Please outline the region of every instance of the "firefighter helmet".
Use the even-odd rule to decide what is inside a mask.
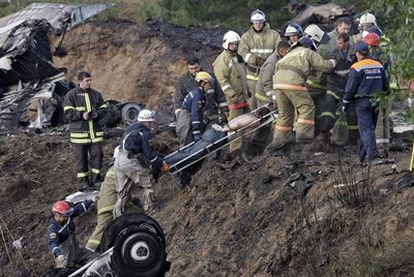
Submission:
[[[241,38],[240,37],[236,32],[232,31],[228,31],[223,37],[223,43],[222,45],[224,49],[228,50],[228,47],[229,43],[239,42]]]
[[[203,71],[201,71],[197,73],[195,77],[195,81],[199,83],[202,81],[206,82],[210,82],[212,80],[212,76],[207,72]]]
[[[156,115],[154,111],[146,110],[148,109],[144,109],[139,112],[137,120],[140,122],[152,122],[156,121]]]
[[[59,214],[66,216],[70,216],[73,212],[73,210],[66,201],[57,201],[53,206],[52,211]]]
[[[312,25],[307,26],[304,32],[306,36],[312,39],[316,42],[321,43],[325,43],[329,41],[329,37],[324,31],[320,29],[320,27],[315,24],[310,24]]]
[[[264,12],[258,9],[256,9],[256,10],[252,12],[250,18],[250,22],[264,22],[266,21]]]
[[[377,25],[376,18],[372,13],[366,13],[364,14],[360,17],[359,22],[360,25],[367,24],[372,24],[376,26]]]
[[[301,37],[303,34],[303,30],[301,26],[299,24],[295,23],[292,23],[288,25],[285,31],[285,32],[284,36],[287,37],[291,36],[296,35],[299,37]]]

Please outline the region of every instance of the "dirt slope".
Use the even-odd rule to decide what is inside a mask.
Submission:
[[[168,258],[173,264],[169,276],[381,276],[413,276],[414,238],[412,227],[414,223],[413,189],[408,186],[397,191],[398,180],[402,180],[406,173],[391,174],[391,165],[379,165],[371,170],[370,179],[361,183],[351,191],[333,187],[343,183],[338,174],[339,162],[337,153],[315,154],[298,147],[279,155],[255,157],[252,164],[239,165],[235,163],[209,159],[195,176],[191,185],[183,190],[179,189],[175,177],[163,176],[155,187],[157,200],[160,208],[154,215],[166,232]],[[107,99],[146,101],[158,110],[163,103],[171,104],[174,81],[186,70],[183,57],[194,51],[206,67],[218,52],[222,30],[183,29],[150,21],[145,27],[125,22],[112,23],[88,24],[67,35],[64,45],[70,53],[67,57],[56,62],[74,72],[84,69],[91,70],[95,78],[94,86],[103,92]],[[75,170],[67,131],[59,129],[40,134],[18,130],[0,133],[0,238],[0,276],[39,276],[53,265],[47,249],[46,229],[52,203],[76,190]],[[94,226],[96,210],[92,210],[77,220],[80,243],[85,243]],[[408,168],[410,155],[409,142],[400,140],[403,152],[391,152],[401,170]],[[105,143],[105,168],[110,160],[117,140],[116,132],[111,131]],[[345,176],[354,176],[359,180],[367,179],[367,172],[358,168],[354,171],[345,170]],[[21,236],[24,248],[18,251],[10,244]],[[164,133],[162,138],[172,150],[174,138]],[[362,197],[367,196],[357,206],[346,204]],[[307,182],[313,186],[304,194],[303,188]],[[338,192],[352,192],[349,197]],[[206,33],[208,37],[201,37],[200,33]]]

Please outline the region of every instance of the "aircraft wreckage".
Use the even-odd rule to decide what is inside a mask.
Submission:
[[[49,37],[50,35],[61,36],[63,41],[64,34],[93,16],[111,7],[115,4],[95,4],[69,5],[42,3],[33,3],[20,11],[0,19],[0,128],[13,128],[21,125],[36,128],[54,126],[64,122],[62,103],[64,94],[71,89],[74,84],[65,80],[65,72],[53,63],[53,56],[63,56],[67,53],[59,46],[52,51]],[[134,103],[119,103],[115,101],[109,101],[110,107],[107,115],[102,123],[109,126],[115,124],[121,120],[128,123],[135,119],[141,107]]]

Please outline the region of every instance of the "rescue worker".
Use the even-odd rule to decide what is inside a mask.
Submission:
[[[359,21],[358,27],[359,33],[355,35],[354,36],[354,42],[357,43],[363,40],[363,35],[364,31],[367,32],[367,31],[370,27],[377,26],[376,16],[369,12],[365,13],[360,17],[358,21]]]
[[[228,31],[223,37],[223,51],[215,60],[213,64],[214,73],[226,97],[229,109],[229,115],[228,120],[230,120],[249,111],[249,106],[246,100],[246,98],[251,96],[247,86],[246,73],[242,57],[237,52],[240,41],[240,37],[235,31]],[[242,140],[231,142],[230,147],[230,152],[233,152],[241,148],[242,144]]]
[[[331,51],[330,58],[336,59],[337,63],[336,68],[332,74],[327,75],[327,92],[324,101],[324,108],[320,116],[320,134],[319,136],[324,144],[325,145],[330,142],[329,140],[330,136],[330,132],[339,116],[341,115],[341,106],[345,87],[348,75],[352,64],[356,62],[356,58],[350,45],[350,36],[345,33],[340,33],[336,39],[336,47]],[[345,121],[342,123],[348,127],[347,122]],[[334,144],[340,144],[334,141],[333,141]]]
[[[375,130],[378,113],[374,103],[371,100],[375,93],[388,91],[389,86],[383,65],[379,61],[374,59],[369,56],[369,46],[364,42],[360,42],[354,46],[358,62],[352,65],[351,69],[344,92],[343,108],[346,112],[350,102],[354,102],[357,115],[360,138],[358,149],[358,154],[359,162],[363,164],[366,157],[370,163],[379,158],[375,137]]]
[[[154,111],[143,109],[138,114],[137,122],[128,127],[122,136],[120,145],[114,150],[116,179],[117,201],[114,210],[114,217],[118,217],[125,212],[125,204],[132,198],[138,199],[142,206],[144,211],[149,211],[153,206],[152,195],[153,191],[152,187],[154,182],[159,176],[162,171],[168,171],[168,167],[158,155],[155,151],[152,150],[149,144],[151,137],[150,131],[155,128],[156,120],[156,116]],[[142,196],[135,195],[142,187],[143,191]]]
[[[92,253],[84,248],[80,248],[75,232],[77,230],[73,219],[85,212],[93,202],[93,200],[85,200],[84,202],[78,203],[72,207],[65,201],[57,201],[53,206],[52,211],[53,215],[50,220],[50,224],[47,229],[49,251],[50,250],[54,256],[55,264],[56,268],[74,267],[78,263],[85,262],[92,258]]]
[[[312,70],[306,81],[305,85],[307,88],[312,99],[313,99],[315,106],[315,136],[318,136],[319,133],[320,119],[321,114],[324,109],[326,93],[326,86],[327,78],[325,73],[316,70]],[[324,59],[329,59],[330,48],[329,47],[329,38],[328,34],[323,31],[316,24],[310,24],[304,31],[304,35],[309,38],[314,42],[314,47],[316,52]]]
[[[206,96],[207,91],[211,89],[213,80],[212,76],[208,73],[204,71],[200,71],[195,75],[195,80],[198,84],[197,87],[192,89],[185,97],[181,107],[180,116],[177,122],[176,130],[179,139],[180,147],[182,147],[193,141],[197,141],[201,139],[201,135],[205,128],[205,123],[203,117],[203,110],[205,106],[206,100]]]
[[[99,247],[101,242],[102,236],[106,227],[113,219],[113,211],[117,198],[116,182],[115,169],[113,164],[109,166],[109,167],[106,173],[105,178],[101,186],[98,198],[97,199],[97,224],[92,234],[88,240],[85,248],[93,252],[97,251]]]
[[[379,111],[376,129],[376,141],[378,149],[383,155],[384,157],[389,158],[389,147],[391,136],[390,124],[390,120],[391,100],[389,96],[389,92],[385,93],[387,94],[381,96],[381,101],[377,102]],[[383,65],[387,78],[389,81],[390,90],[399,89],[397,81],[395,77],[391,73],[391,59],[384,48],[384,43],[381,48],[381,37],[377,34],[383,34],[381,30],[378,26],[373,26],[368,29],[368,34],[363,38],[364,42],[368,44],[371,57],[376,59],[380,61]]]
[[[243,58],[246,65],[247,72],[246,76],[247,80],[248,88],[251,94],[251,98],[249,100],[250,109],[254,110],[257,106],[255,95],[256,85],[258,78],[260,68],[268,57],[276,50],[278,44],[281,40],[280,35],[275,31],[270,29],[270,25],[266,22],[265,13],[258,9],[253,11],[250,17],[251,28],[242,35],[238,52]]]
[[[70,140],[73,146],[76,163],[77,176],[80,184],[79,190],[83,190],[100,184],[100,177],[103,158],[103,130],[99,123],[99,119],[103,117],[107,107],[102,97],[101,93],[91,88],[92,80],[92,75],[88,72],[83,71],[78,74],[79,85],[75,88],[71,90],[65,95],[64,102],[64,109],[65,115],[70,124]],[[89,169],[91,172],[91,179],[89,179]],[[88,152],[90,156],[88,167]]]
[[[315,121],[315,107],[312,99],[304,85],[310,74],[312,69],[324,72],[331,72],[335,66],[335,60],[325,60],[316,52],[304,47],[309,42],[309,38],[303,37],[296,44],[292,46],[288,53],[276,65],[276,70],[273,79],[273,87],[276,92],[276,98],[279,114],[275,128],[275,135],[271,147],[274,149],[282,148],[287,144],[293,142],[293,125],[296,113],[297,123],[296,128],[296,143],[307,143],[312,141],[314,137]]]
[[[336,22],[336,26],[334,30],[328,33],[329,38],[330,36],[329,44],[328,42],[330,51],[331,50],[335,50],[337,47],[337,39],[338,35],[342,34],[346,34],[350,35],[352,24],[351,20],[349,18],[345,17],[340,17]],[[350,48],[353,49],[354,42],[352,38],[349,41]]]
[[[275,66],[278,61],[286,55],[290,47],[290,45],[287,41],[283,40],[278,44],[277,49],[265,62],[260,69],[260,71],[256,88],[256,94],[257,102],[259,107],[268,103],[272,101],[273,91],[273,76],[275,72]]]
[[[273,103],[273,107],[277,112],[277,106],[276,101],[273,90],[273,76],[275,72],[275,66],[278,61],[287,54],[290,47],[290,45],[287,41],[283,40],[278,44],[277,49],[265,62],[261,67],[256,88],[256,94],[257,102],[259,107],[269,103]],[[260,153],[269,142],[272,127],[270,123],[269,125],[263,127],[256,131],[251,140],[250,143],[253,149],[256,149],[256,152]]]
[[[303,30],[300,24],[296,23],[290,23],[287,27],[284,35],[288,40],[291,45],[297,42],[303,35]]]
[[[222,90],[216,78],[213,75],[212,86],[206,93],[206,102],[204,110],[204,120],[207,125],[216,123],[220,123],[227,117],[229,113],[228,106],[226,99]],[[175,113],[177,121],[179,121],[180,113],[182,111],[181,107],[185,97],[191,90],[199,86],[195,79],[196,74],[202,70],[199,59],[194,57],[187,59],[187,72],[180,77],[175,90]]]

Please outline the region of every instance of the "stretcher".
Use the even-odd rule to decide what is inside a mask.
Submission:
[[[277,117],[276,111],[271,111],[266,114],[249,123],[249,124],[236,130],[232,130],[216,141],[210,142],[193,142],[175,151],[164,157],[164,161],[173,160],[174,155],[180,155],[184,152],[190,152],[190,154],[185,156],[184,158],[169,165],[170,167],[169,175],[174,175],[204,159],[208,156],[227,146],[232,142],[247,136],[259,129],[273,122]],[[267,104],[249,112],[253,114],[260,109],[269,105]],[[196,148],[197,151],[191,152],[191,148]],[[206,145],[195,145],[197,144],[203,143]]]

